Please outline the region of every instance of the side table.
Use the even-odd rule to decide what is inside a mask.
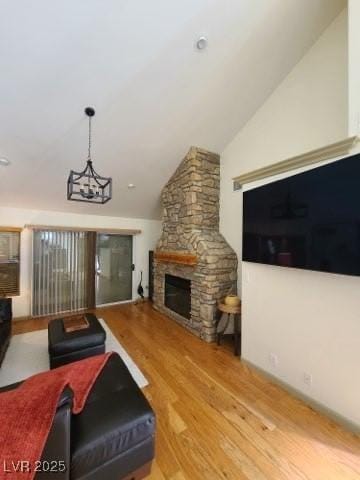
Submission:
[[[217,344],[220,345],[221,339],[224,335],[230,335],[230,334],[234,336],[234,355],[238,356],[240,353],[241,325],[241,303],[236,306],[230,306],[223,303],[219,301],[217,308],[222,313],[216,324],[216,330]],[[222,314],[227,314],[227,318],[224,324],[220,326],[221,321],[224,315]],[[233,325],[231,325],[231,315],[233,318]]]

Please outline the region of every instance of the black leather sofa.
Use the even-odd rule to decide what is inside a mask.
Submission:
[[[124,363],[118,355],[114,354],[101,372],[90,393],[83,411],[78,415],[71,415],[72,393],[69,388],[64,391],[59,402],[57,412],[42,457],[43,465],[53,461],[56,467],[58,460],[65,461],[66,471],[38,472],[35,480],[138,480],[145,477],[150,473],[151,463],[154,457],[155,415],[143,394],[133,379]],[[0,391],[16,388],[19,384],[1,388]]]
[[[0,301],[0,367],[6,352],[9,345],[11,336],[12,314],[12,304],[11,299],[7,298],[1,298]]]

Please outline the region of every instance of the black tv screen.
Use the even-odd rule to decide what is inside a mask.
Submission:
[[[360,154],[359,154],[266,185],[244,192],[243,199],[243,261],[351,275],[360,275]]]

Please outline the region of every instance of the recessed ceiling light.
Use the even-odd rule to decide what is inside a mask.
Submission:
[[[129,183],[128,186],[129,189],[134,189],[135,188],[135,184],[131,183]]]
[[[208,41],[206,37],[205,36],[200,36],[196,42],[196,47],[198,50],[202,50],[206,49],[208,45]]]
[[[3,157],[1,158],[0,159],[0,165],[3,166],[8,166],[10,163],[11,162],[7,159]]]

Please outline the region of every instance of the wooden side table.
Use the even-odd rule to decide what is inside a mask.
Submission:
[[[217,309],[222,313],[220,317],[216,323],[216,328],[217,344],[220,345],[222,336],[230,334],[234,336],[234,355],[238,356],[240,354],[241,324],[241,303],[236,306],[230,306],[223,303],[219,301]],[[223,317],[223,314],[227,314],[227,319],[221,329],[222,330],[217,330]],[[230,332],[226,332],[231,324],[231,316],[233,316],[233,327]]]

